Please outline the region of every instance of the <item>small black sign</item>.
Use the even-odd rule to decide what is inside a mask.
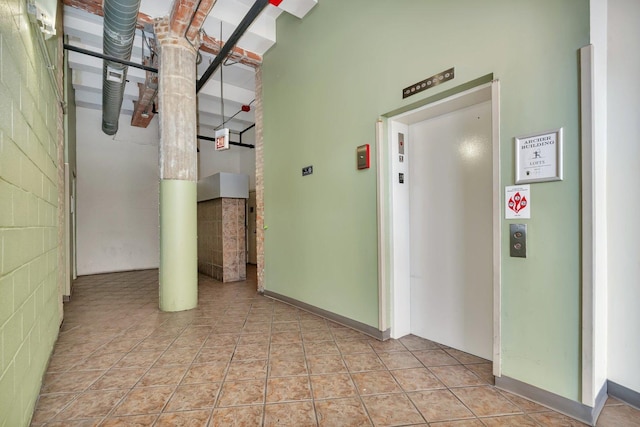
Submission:
[[[403,89],[403,99],[428,89],[437,85],[453,79],[454,77],[454,67],[447,70],[437,74]]]
[[[304,176],[311,175],[313,172],[313,166],[309,165],[311,166],[303,167],[302,170],[302,176]]]

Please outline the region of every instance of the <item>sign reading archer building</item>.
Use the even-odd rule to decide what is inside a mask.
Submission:
[[[523,183],[540,182],[562,180],[562,127],[560,129],[540,134],[524,136],[515,138],[515,155],[516,171],[515,182],[519,184]]]

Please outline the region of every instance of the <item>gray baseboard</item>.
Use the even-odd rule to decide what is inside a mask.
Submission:
[[[383,331],[381,331],[376,328],[354,320],[294,299],[265,289],[263,295],[288,304],[337,323],[355,330],[382,341],[386,340],[390,338],[390,329]]]
[[[616,383],[609,380],[607,381],[608,395],[614,397],[636,408],[640,409],[640,393],[638,392]]]
[[[534,386],[505,376],[495,377],[495,385],[499,388],[521,396],[561,413],[585,423],[591,426],[595,426],[596,421],[607,399],[607,384],[605,383],[596,398],[596,403],[594,407],[591,407]]]

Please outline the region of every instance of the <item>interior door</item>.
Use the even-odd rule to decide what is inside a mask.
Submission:
[[[491,102],[487,101],[410,125],[408,148],[409,168],[410,253],[411,333],[490,360],[493,358],[493,341],[492,184],[492,139]]]

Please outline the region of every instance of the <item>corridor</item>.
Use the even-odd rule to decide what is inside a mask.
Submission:
[[[224,284],[200,275],[198,308],[187,312],[165,313],[158,311],[158,270],[106,274],[81,277],[76,281],[72,301],[65,305],[65,320],[41,390],[31,426],[208,426],[372,426],[413,425],[452,426],[574,426],[582,424],[531,402],[493,387],[490,362],[414,336],[381,342],[327,320],[256,294],[255,267],[248,269],[248,281]],[[638,425],[639,412],[610,398],[597,425],[608,426]]]

